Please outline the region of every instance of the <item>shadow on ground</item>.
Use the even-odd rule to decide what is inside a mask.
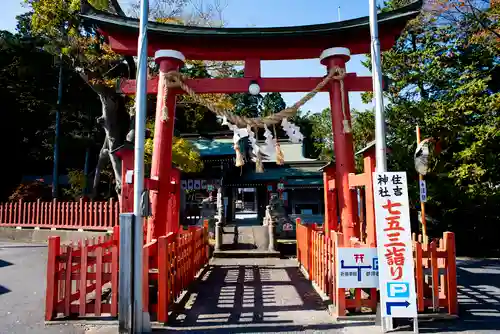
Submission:
[[[305,279],[296,266],[263,265],[255,263],[240,264],[249,259],[241,259],[240,261],[230,260],[235,264],[217,265],[211,265],[203,277],[193,288],[189,297],[185,299],[185,303],[178,305],[169,316],[169,330],[195,330],[200,333],[211,332],[223,332],[227,330],[232,333],[255,331],[299,331],[307,329],[323,331],[340,327],[332,323],[330,316],[327,311],[327,306],[311,286],[310,282]],[[275,259],[267,261],[281,261]]]
[[[13,265],[11,262],[5,261],[1,259],[0,260],[0,268],[7,267]]]
[[[459,307],[459,319],[451,321],[419,321],[419,328],[422,333],[442,333],[470,331],[474,333],[478,332],[485,333],[500,332],[500,261],[487,259],[471,259],[469,260],[457,260],[458,299]]]

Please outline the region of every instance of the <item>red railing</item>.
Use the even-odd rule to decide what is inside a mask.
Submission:
[[[43,202],[39,200],[35,202],[23,202],[23,201],[4,203],[0,204],[0,226],[7,227],[27,227],[48,228],[71,229],[100,230],[109,230],[118,225],[119,219],[119,203],[115,200],[111,199],[106,202],[97,202],[81,200],[77,202],[64,202],[55,200],[48,202]]]
[[[366,307],[375,312],[377,301],[377,289],[350,289],[336,288],[336,247],[371,247],[359,242],[352,241],[350,245],[344,245],[342,234],[334,231],[329,236],[312,226],[302,225],[299,220],[297,224],[297,258],[300,264],[308,274],[310,280],[315,283],[322,292],[329,296],[335,307],[336,316],[344,316],[347,309],[352,313],[360,312],[362,307]],[[434,240],[429,244],[423,243],[421,239],[413,241],[413,254],[415,262],[415,269],[418,311],[422,313],[430,311],[443,312],[454,315],[458,314],[457,298],[456,263],[454,233],[445,232],[442,239]]]
[[[90,315],[101,316],[102,313],[117,316],[118,266],[118,227],[112,236],[94,238],[90,240],[81,241],[76,244],[60,245],[60,237],[50,237],[48,243],[48,253],[46,299],[45,320],[52,320],[60,314],[65,316],[76,315],[83,317]]]
[[[95,238],[90,241],[81,242],[76,245],[60,245],[59,237],[49,237],[45,320],[50,321],[62,316],[67,317],[73,315],[77,315],[81,317],[108,315],[113,317],[117,316],[118,304],[118,287],[119,263],[118,250],[119,246],[118,227],[115,226],[113,236],[106,239]],[[150,312],[158,321],[167,322],[169,306],[173,303],[195,278],[200,269],[208,263],[208,239],[207,226],[202,227],[192,227],[187,231],[181,231],[164,236],[144,246],[144,272],[143,301],[146,310]]]

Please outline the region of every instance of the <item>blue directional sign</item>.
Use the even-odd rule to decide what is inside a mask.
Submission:
[[[401,302],[386,302],[386,314],[390,316],[392,315],[392,309],[396,307],[402,307],[407,308],[411,305],[410,304],[408,301],[405,301]]]
[[[362,275],[361,277],[362,269],[372,269],[372,267],[371,265],[367,266],[359,265],[350,266],[344,265],[345,260],[341,260],[341,269],[353,269],[357,270],[357,278],[358,282],[361,282],[362,280]]]
[[[349,248],[339,247],[337,250],[337,274],[337,283],[339,288],[374,288],[378,287],[378,260],[376,248]]]

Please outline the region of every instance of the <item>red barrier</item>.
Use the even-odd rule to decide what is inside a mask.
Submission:
[[[59,237],[49,237],[47,276],[46,303],[45,317],[47,321],[53,320],[59,316],[79,315],[80,317],[89,316],[99,316],[106,314],[113,317],[117,316],[119,261],[118,254],[119,238],[119,228],[115,226],[113,236],[106,239],[96,238],[77,245],[60,245]],[[208,263],[208,229],[204,227],[191,227],[186,231],[181,230],[177,233],[171,233],[167,236],[163,236],[144,246],[143,293],[143,302],[145,310],[156,316],[157,320],[161,322],[167,321],[169,307],[194,280],[199,271]],[[110,295],[111,299],[105,299]]]
[[[48,228],[71,229],[100,230],[110,230],[119,223],[119,203],[115,200],[111,199],[106,202],[99,202],[85,201],[83,199],[77,202],[63,202],[55,200],[48,202],[43,202],[39,200],[35,202],[23,202],[23,201],[4,203],[0,203],[0,226],[7,227],[29,227]]]
[[[46,301],[45,320],[52,320],[61,314],[66,317],[76,315],[83,317],[91,315],[96,316],[106,314],[117,316],[117,295],[114,291],[118,291],[118,228],[112,236],[94,238],[90,240],[81,241],[77,244],[60,245],[60,237],[50,237],[48,244],[48,255]]]
[[[336,287],[336,268],[337,260],[335,255],[337,247],[370,247],[357,241],[351,241],[351,245],[345,245],[342,234],[334,231],[329,236],[311,226],[302,225],[298,220],[297,225],[297,258],[300,264],[309,275],[309,279],[315,283],[332,300],[337,316],[344,316],[347,310],[354,312],[359,312],[363,306],[369,308],[374,312],[377,304],[377,289],[342,289]],[[455,244],[454,234],[450,232],[445,232],[442,239],[432,241],[428,244],[420,239],[413,238],[413,255],[415,263],[417,302],[419,312],[444,312],[454,315],[458,314],[457,293]]]

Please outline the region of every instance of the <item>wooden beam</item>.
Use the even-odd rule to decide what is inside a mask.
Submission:
[[[248,92],[248,87],[253,79],[259,84],[262,92],[308,92],[314,89],[323,78],[321,77],[310,77],[296,78],[224,78],[202,79],[187,79],[185,83],[196,92],[201,94],[216,93],[227,93],[227,94]],[[345,88],[347,92],[359,92],[372,91],[372,77],[359,77],[354,73],[348,73],[344,80]],[[121,79],[117,85],[118,92],[128,95],[133,95],[136,91],[136,80]],[[158,78],[148,79],[147,88],[148,94],[157,94],[158,88]],[[322,91],[326,92],[329,89],[327,84]],[[179,89],[178,93],[182,93]]]
[[[349,173],[348,177],[349,185],[350,188],[359,187],[363,187],[367,185],[367,180],[370,176],[369,174],[365,173],[359,174]]]
[[[156,179],[145,178],[144,181],[144,188],[150,190],[158,190],[159,181]]]

